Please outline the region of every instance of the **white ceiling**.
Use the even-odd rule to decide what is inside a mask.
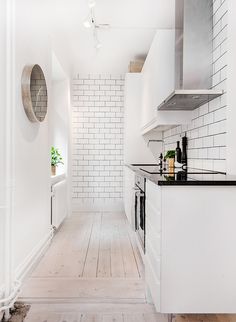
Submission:
[[[174,28],[174,16],[175,0],[98,0],[95,9],[96,19],[97,23],[108,23],[111,27],[107,30],[98,31],[98,37],[103,46],[99,51],[94,48],[94,43],[92,30],[84,28],[83,23],[89,12],[88,4],[87,0],[23,0],[35,9],[34,22],[42,26],[42,20],[46,31],[51,34],[56,51],[60,51],[64,56],[70,62],[73,73],[123,73],[127,71],[129,61],[141,57],[145,57],[150,47],[154,35],[157,29],[170,28]]]

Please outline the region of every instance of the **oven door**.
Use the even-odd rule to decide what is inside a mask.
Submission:
[[[143,251],[145,251],[145,193],[140,190],[140,189],[136,191],[135,196],[135,224],[136,232],[138,236],[138,238],[142,247]]]

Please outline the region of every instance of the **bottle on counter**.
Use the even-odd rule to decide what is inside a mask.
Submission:
[[[187,166],[187,138],[186,133],[184,137],[182,137],[182,152],[181,161],[183,165]]]
[[[164,158],[163,163],[163,170],[165,171],[167,168],[167,163],[166,158]]]
[[[182,161],[182,154],[180,146],[180,141],[177,141],[176,154],[176,161],[179,163],[183,162]]]
[[[161,169],[163,166],[163,155],[164,154],[160,153],[159,160],[159,165]]]

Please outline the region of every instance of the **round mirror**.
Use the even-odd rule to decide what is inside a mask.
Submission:
[[[47,113],[47,103],[48,99],[47,94],[47,89],[45,77],[43,71],[39,65],[30,65],[25,67],[22,74],[22,98],[25,111],[28,118],[31,122],[41,122],[44,120]]]

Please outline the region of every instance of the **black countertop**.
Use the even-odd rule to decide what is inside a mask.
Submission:
[[[176,168],[171,172],[166,170],[161,172],[159,167],[154,165],[148,165],[134,164],[132,165],[127,165],[128,167],[139,175],[161,186],[195,186],[199,185],[210,186],[236,186],[236,176],[229,176],[222,172],[202,170],[190,168],[183,170],[180,168]]]

